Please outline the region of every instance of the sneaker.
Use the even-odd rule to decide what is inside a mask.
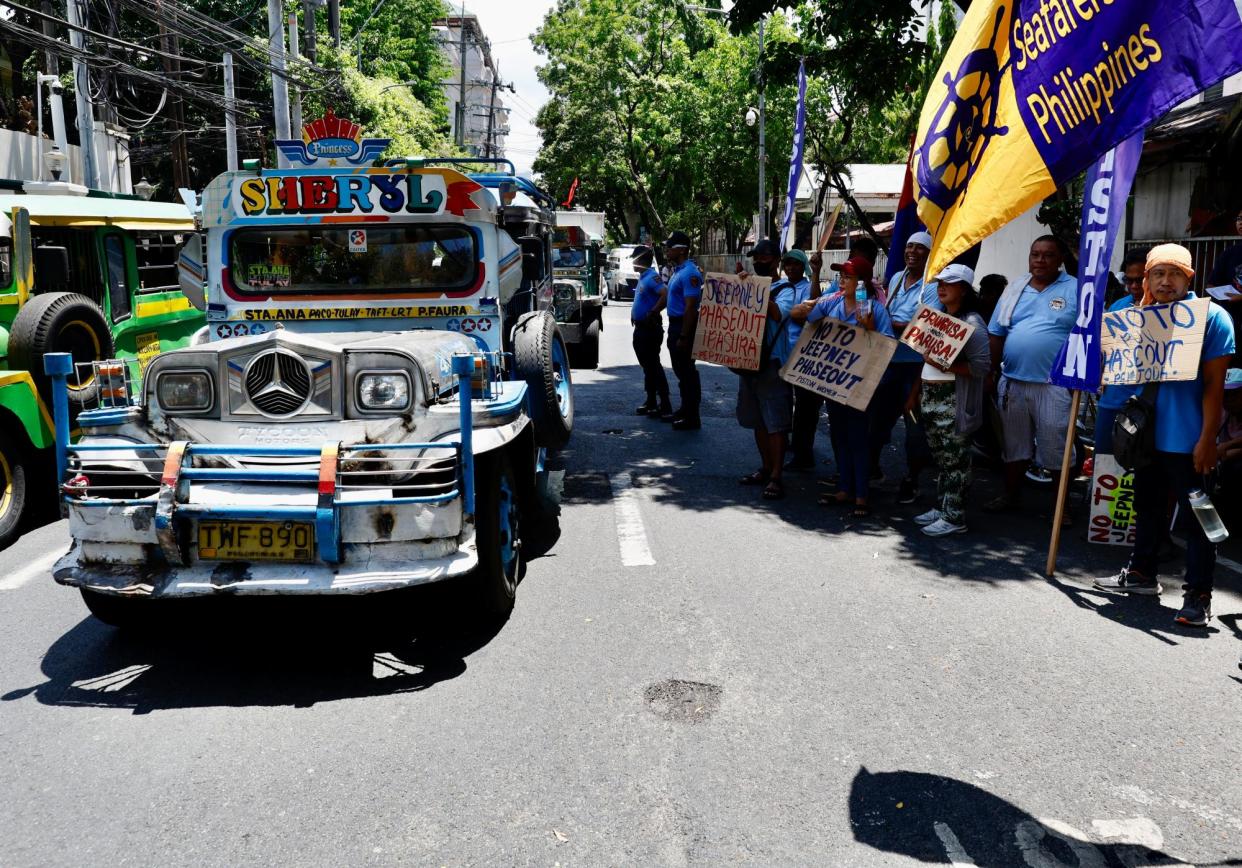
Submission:
[[[1150,596],[1159,596],[1162,592],[1162,588],[1157,580],[1148,578],[1139,573],[1124,568],[1116,575],[1097,579],[1092,583],[1095,587],[1103,590]]]
[[[699,418],[682,417],[673,420],[672,427],[675,430],[680,431],[699,430],[701,427],[701,422]]]
[[[915,517],[913,521],[918,525],[925,527],[934,523],[941,519],[943,514],[939,509],[934,508],[926,512]]]
[[[1183,597],[1183,605],[1175,617],[1177,623],[1190,626],[1206,626],[1211,619],[1211,593],[1187,591]]]
[[[656,401],[651,399],[649,399],[635,409],[635,415],[642,416],[648,416],[654,411],[658,410],[658,405]]]
[[[1036,465],[1032,465],[1025,473],[1026,478],[1031,481],[1040,484],[1050,484],[1053,480],[1053,474],[1046,468]]]
[[[915,480],[907,477],[900,482],[896,502],[899,504],[909,504],[914,503],[918,495],[918,490]]]
[[[932,537],[942,537],[955,534],[965,533],[968,529],[965,524],[957,524],[949,521],[945,518],[941,517],[932,523],[922,528],[922,532],[926,535]]]

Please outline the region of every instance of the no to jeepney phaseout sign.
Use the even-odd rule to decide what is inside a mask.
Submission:
[[[1102,384],[1107,385],[1122,385],[1194,379],[1198,373],[1210,299],[1202,298],[1141,307],[1136,306],[1104,313],[1101,322]]]
[[[914,317],[900,336],[900,341],[944,368],[952,364],[976,327],[948,314],[920,304]]]
[[[794,385],[815,391],[828,399],[859,410],[866,409],[897,347],[897,341],[885,335],[830,318],[826,318],[805,326],[791,356],[781,370],[781,377]]]
[[[739,275],[709,272],[705,275],[699,311],[699,317],[692,354],[694,358],[730,367],[756,371],[760,369],[760,358],[767,315],[771,278],[752,275],[743,278]]]

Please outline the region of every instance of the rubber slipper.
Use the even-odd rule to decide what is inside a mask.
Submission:
[[[782,499],[785,495],[782,483],[775,481],[771,481],[765,487],[762,492],[762,498],[769,500],[775,500]]]

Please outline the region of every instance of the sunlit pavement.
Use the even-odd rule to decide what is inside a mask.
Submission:
[[[1031,490],[1026,513],[1001,519],[972,512],[969,535],[927,540],[910,519],[932,504],[894,505],[895,484],[881,483],[874,518],[859,523],[814,501],[830,468],[826,433],[820,437],[818,473],[787,477],[788,498],[772,505],[735,481],[756,462],[750,436],[733,422],[734,374],[704,367],[704,429],[686,434],[631,414],[643,396],[629,344],[626,304],[607,307],[601,369],[576,372],[577,427],[564,463],[561,531],[530,564],[513,616],[501,629],[461,635],[437,629],[434,595],[341,609],[353,627],[343,632],[331,607],[215,605],[192,631],[124,638],[90,618],[75,593],[50,581],[47,558],[67,541],[63,523],[36,529],[0,557],[0,728],[7,768],[0,786],[0,865],[534,864],[1113,865],[1220,864],[1242,859],[1242,690],[1239,576],[1222,567],[1213,625],[1206,631],[1174,627],[1179,581],[1169,572],[1164,600],[1116,598],[1090,589],[1090,579],[1119,567],[1125,550],[1085,544],[1083,516],[1064,542],[1058,581],[1042,577],[1050,510],[1048,493]],[[995,482],[985,477],[971,500],[980,504]]]

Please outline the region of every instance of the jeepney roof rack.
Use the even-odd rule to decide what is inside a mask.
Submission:
[[[485,187],[496,189],[502,184],[514,184],[517,189],[548,210],[555,210],[557,205],[556,199],[540,188],[530,179],[517,175],[513,162],[506,158],[469,158],[436,157],[432,158],[397,158],[389,160],[384,164],[389,167],[407,165],[424,167],[436,165],[447,165],[461,169],[473,180]],[[508,170],[504,171],[479,172],[471,170],[469,166],[489,165]]]

